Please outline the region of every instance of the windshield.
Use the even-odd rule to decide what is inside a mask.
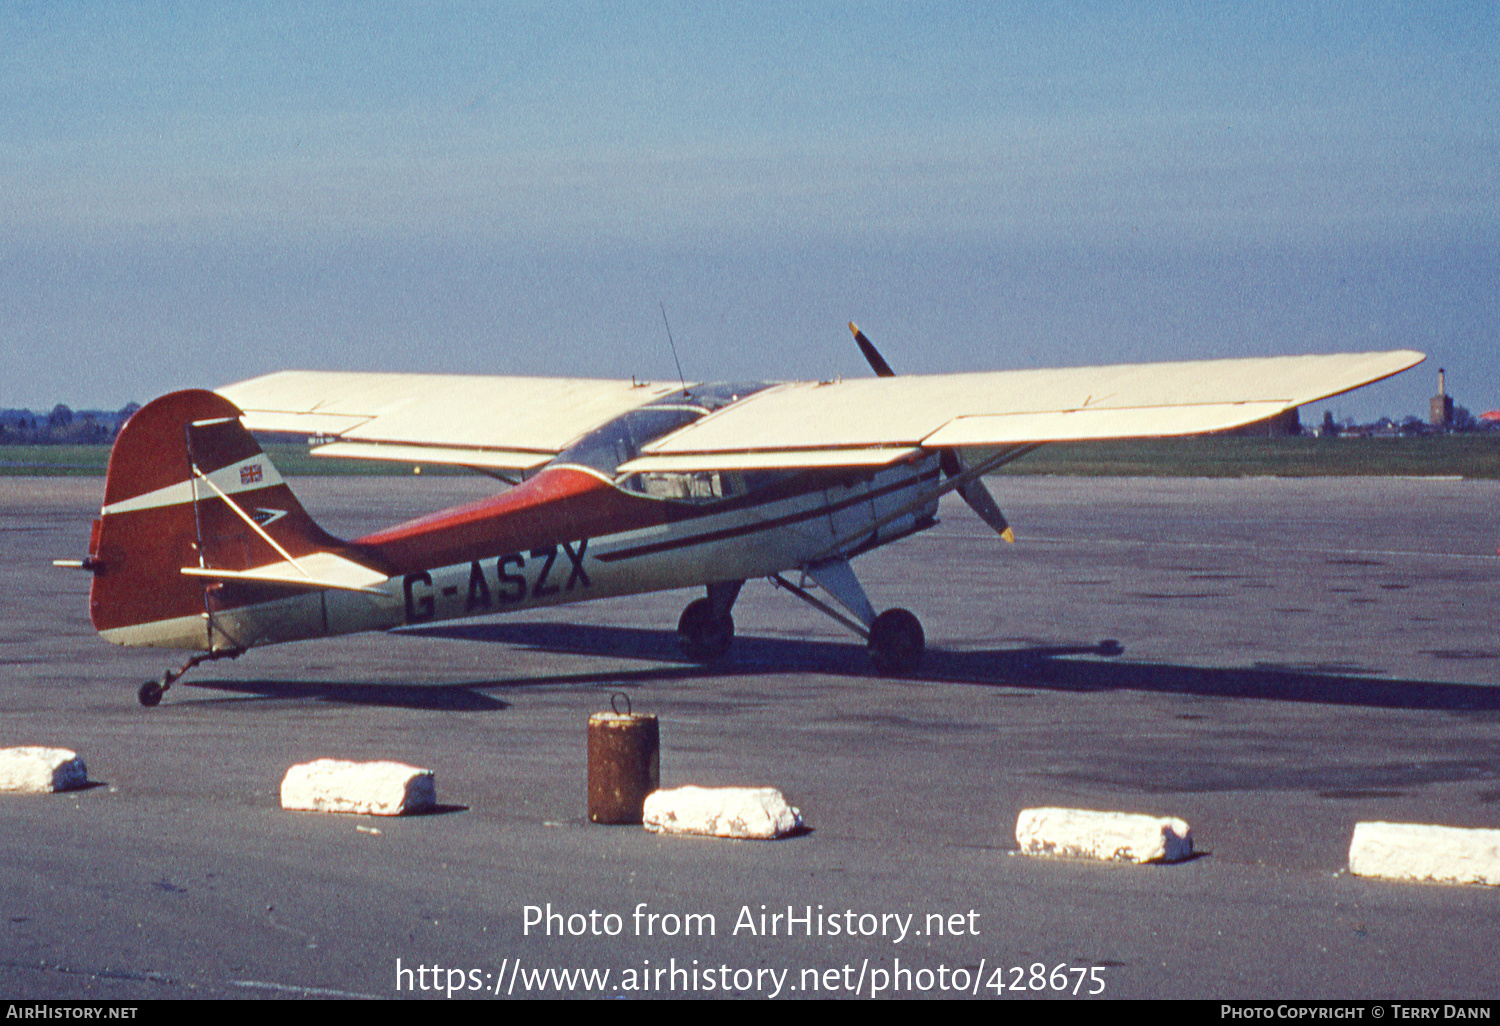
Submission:
[[[642,447],[748,395],[770,386],[767,382],[747,382],[698,385],[660,398],[647,405],[625,414],[587,434],[560,453],[554,462],[581,465],[613,477],[618,466],[635,458]]]
[[[637,457],[642,445],[672,432],[706,415],[703,409],[683,406],[665,407],[648,406],[630,412],[589,433],[560,454],[555,462],[582,465],[612,476],[619,465]]]
[[[764,382],[702,384],[665,396],[593,430],[560,453],[553,463],[582,465],[614,478],[619,466],[637,457],[644,446],[770,385]],[[655,472],[634,474],[616,482],[620,488],[653,498],[689,502],[710,502],[738,495],[780,475],[707,472]]]

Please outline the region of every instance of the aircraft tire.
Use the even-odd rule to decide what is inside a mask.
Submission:
[[[915,670],[921,661],[925,648],[925,635],[917,617],[908,610],[898,608],[889,610],[877,616],[871,627],[868,644],[868,649],[875,669],[881,674],[903,674]]]
[[[161,684],[155,680],[148,680],[142,684],[138,690],[138,701],[144,707],[150,708],[158,705],[162,698],[164,690]]]
[[[727,613],[718,618],[714,618],[712,606],[708,599],[698,599],[687,606],[680,619],[677,630],[679,644],[684,654],[694,662],[707,663],[717,661],[726,655],[733,641],[735,628],[732,617]]]

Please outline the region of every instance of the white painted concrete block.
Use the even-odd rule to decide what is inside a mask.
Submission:
[[[1023,854],[1057,856],[1131,862],[1175,862],[1192,856],[1192,843],[1189,825],[1181,819],[1152,817],[1145,815],[1063,808],[1036,808],[1023,810],[1017,820],[1016,838]]]
[[[785,836],[802,827],[803,823],[799,810],[789,805],[779,790],[772,788],[706,788],[688,786],[669,790],[658,790],[646,797],[643,810],[643,825],[650,831],[660,833],[677,833],[745,839],[772,839]]]
[[[1452,883],[1479,883],[1500,887],[1500,830],[1456,828],[1432,825],[1360,822],[1354,828],[1349,857],[1350,871],[1356,875],[1409,881]]]
[[[436,805],[433,771],[390,761],[356,762],[322,759],[310,763],[295,765],[288,770],[281,784],[281,806],[287,810],[332,812],[395,816],[427,810]]]
[[[27,792],[33,793],[63,791],[83,787],[87,782],[87,772],[84,761],[69,749],[28,746],[0,750],[0,791]]]

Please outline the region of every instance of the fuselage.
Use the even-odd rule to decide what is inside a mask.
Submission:
[[[175,529],[184,541],[159,547],[154,559],[167,579],[195,561],[191,579],[170,580],[176,605],[149,619],[120,615],[118,623],[100,620],[96,593],[96,627],[117,643],[217,651],[501,613],[607,597],[742,581],[854,555],[917,531],[935,521],[938,457],[925,456],[881,467],[829,470],[764,470],[673,473],[621,473],[643,445],[672,433],[763,386],[705,386],[650,404],[590,432],[540,469],[492,497],[434,513],[345,543],[317,531],[262,453],[245,437],[212,476],[227,482],[218,496],[202,488],[157,490],[104,509],[112,531],[156,538]],[[217,568],[239,573],[279,557],[241,524],[247,510],[276,517],[264,528],[296,561],[328,552],[386,576],[384,582],[353,588],[322,588],[228,578],[204,584],[196,578]],[[103,572],[138,555],[116,556],[102,546]],[[199,447],[228,449],[228,442],[204,435]],[[224,434],[243,429],[234,424],[200,429]],[[152,518],[133,530],[127,517]]]
[[[936,499],[884,524],[874,525],[934,488],[939,474],[936,458],[926,458],[854,477],[806,474],[775,476],[744,496],[697,502],[637,495],[574,465],[551,466],[501,495],[353,541],[351,546],[369,558],[398,568],[381,589],[386,594],[330,589],[235,605],[231,586],[212,614],[220,643],[242,648],[305,638],[378,630],[611,597],[764,577],[838,555],[864,551],[917,531],[933,521]]]

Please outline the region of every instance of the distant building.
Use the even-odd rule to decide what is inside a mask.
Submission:
[[[1446,394],[1445,383],[1445,371],[1442,367],[1438,370],[1438,394],[1432,397],[1430,401],[1430,416],[1429,421],[1434,427],[1447,430],[1453,423],[1454,405],[1452,397]]]

